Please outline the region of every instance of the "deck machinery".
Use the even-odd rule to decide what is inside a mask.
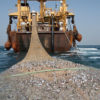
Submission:
[[[17,12],[9,13],[9,22],[7,30],[8,37],[8,41],[5,43],[5,47],[8,51],[11,48],[13,48],[15,52],[26,51],[28,50],[30,43],[31,36],[32,30],[32,14],[34,13],[36,14],[37,28],[39,38],[43,46],[47,51],[47,52],[51,53],[60,52],[65,52],[69,50],[71,49],[69,48],[76,46],[76,40],[79,41],[81,41],[82,37],[82,35],[78,33],[77,29],[75,25],[74,18],[75,15],[73,13],[69,12],[67,8],[69,6],[66,4],[66,0],[18,0],[17,3],[16,8],[17,6]],[[39,2],[40,6],[40,11],[37,12],[34,10],[31,11],[29,3],[30,3],[29,1],[33,2],[35,3],[36,1]],[[55,2],[53,1],[59,2],[59,6],[60,7],[56,10],[53,10],[52,6],[51,4],[51,8],[47,8],[46,3],[51,2]],[[14,22],[16,22],[16,29],[12,29]],[[58,6],[58,5],[56,5],[54,6]],[[37,6],[36,4],[35,6]]]

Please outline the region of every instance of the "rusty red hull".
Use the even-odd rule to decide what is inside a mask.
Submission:
[[[38,34],[41,42],[43,46],[46,50],[46,51],[50,53],[54,52],[55,53],[65,52],[69,50],[70,50],[70,47],[71,49],[73,42],[73,38],[74,40],[72,32],[66,32],[66,33],[58,31],[59,32],[55,31],[57,32],[54,32],[54,46],[53,46],[54,48],[52,52],[52,38],[51,32],[39,32]],[[11,45],[15,52],[27,51],[29,47],[31,38],[31,33],[27,33],[15,32],[10,32],[10,36],[9,34]],[[67,34],[68,38],[66,36]]]

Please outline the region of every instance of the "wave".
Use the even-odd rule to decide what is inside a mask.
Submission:
[[[79,49],[74,49],[68,52],[71,53],[75,53],[81,55],[95,55],[93,54],[98,55],[100,55],[100,50],[99,50],[96,48],[77,48]],[[64,53],[64,55],[65,55],[65,54]]]
[[[69,53],[65,54],[60,54],[60,56],[67,56],[71,55],[71,53],[67,54]],[[74,52],[73,51],[73,53],[74,53]]]
[[[4,67],[0,67],[0,69],[5,69],[10,67],[6,67],[2,66]]]
[[[97,50],[99,49],[95,48],[79,48],[79,50],[89,51],[94,50],[92,51]]]
[[[0,55],[7,55],[9,53],[3,52],[1,52]]]
[[[91,51],[91,50],[95,51],[93,50],[99,50],[96,48],[79,48],[79,50]]]
[[[12,47],[10,50],[11,51],[13,51]]]
[[[89,59],[100,59],[100,57],[95,56],[93,57],[89,57]]]
[[[78,50],[74,50],[69,53],[75,54],[84,55],[88,55],[88,52],[86,51]]]
[[[100,55],[100,51],[98,52],[87,52],[91,54],[96,54]]]

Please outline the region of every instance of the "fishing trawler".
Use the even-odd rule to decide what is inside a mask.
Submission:
[[[9,13],[9,23],[7,29],[8,40],[5,44],[5,47],[8,51],[11,47],[16,52],[27,51],[29,48],[31,38],[32,28],[32,14],[35,13],[36,15],[37,29],[39,38],[42,44],[46,51],[50,53],[63,52],[69,51],[71,48],[72,47],[76,46],[76,40],[80,42],[82,40],[82,36],[78,31],[75,25],[74,16],[75,16],[74,13],[68,11],[68,5],[66,4],[66,0],[17,0],[17,6],[16,4],[17,10],[18,11]],[[39,6],[39,11],[32,10],[31,12],[30,2],[34,2],[34,4],[33,8],[36,8],[37,6],[35,3],[38,2]],[[15,28],[13,29],[14,23],[16,26],[16,30]],[[50,5],[50,7],[47,6]],[[55,7],[52,6],[55,5]]]

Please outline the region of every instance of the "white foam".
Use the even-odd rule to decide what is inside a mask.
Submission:
[[[71,53],[67,54],[60,54],[60,56],[69,56],[70,54]]]
[[[66,56],[59,56],[62,58],[66,58]]]
[[[99,54],[100,56],[100,52],[90,52],[88,53],[95,54]]]
[[[57,58],[57,56],[52,56],[53,58]]]
[[[78,55],[76,54],[80,55],[84,55],[82,56],[87,55],[100,55],[100,51],[96,48],[81,48],[77,49],[74,49],[70,51],[69,51],[66,53],[60,54],[60,56],[70,56],[71,54]]]
[[[10,50],[11,51],[13,51],[12,47]]]
[[[88,52],[86,51],[81,51],[77,50],[79,51],[74,52],[80,55],[88,55]]]
[[[6,53],[2,53],[3,55],[7,55],[9,53],[4,52]]]
[[[99,49],[96,48],[79,48],[79,50],[83,50],[87,51],[94,50],[92,51],[97,50]]]
[[[95,56],[93,57],[89,57],[89,59],[100,59],[100,57]]]
[[[4,50],[5,51],[7,51],[5,47]]]

